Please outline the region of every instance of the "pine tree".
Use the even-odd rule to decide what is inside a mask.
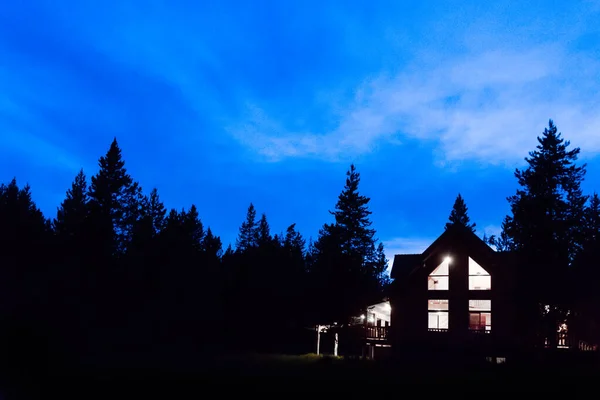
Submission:
[[[199,217],[198,211],[195,205],[192,205],[188,211],[182,210],[181,216],[182,220],[182,233],[185,239],[185,243],[187,243],[194,252],[199,253],[203,250],[203,244],[205,233],[203,225]]]
[[[239,231],[238,237],[236,241],[236,251],[241,252],[258,245],[258,226],[256,220],[256,211],[254,206],[251,202],[247,210],[246,220],[242,224]]]
[[[563,139],[552,120],[539,138],[536,150],[529,152],[529,157],[525,158],[528,168],[514,171],[520,187],[514,195],[508,198],[512,215],[505,219],[502,234],[508,247],[518,255],[521,268],[519,272],[520,294],[525,325],[539,320],[541,332],[552,344],[556,339],[557,323],[568,315],[568,309],[572,306],[573,294],[570,266],[581,248],[582,236],[580,232],[583,213],[582,207],[586,197],[582,195],[580,187],[585,174],[586,165],[576,166],[580,148],[568,149],[570,142]],[[531,337],[535,336],[535,331],[531,331]]]
[[[539,143],[536,150],[529,153],[529,157],[525,159],[528,165],[528,169],[515,171],[515,175],[521,188],[509,200],[513,216],[506,220],[505,232],[507,237],[513,242],[513,247],[523,255],[525,263],[539,282],[543,275],[544,283],[535,285],[540,289],[541,300],[549,301],[561,292],[561,277],[571,263],[578,249],[581,238],[578,232],[582,219],[585,200],[580,188],[585,172],[585,164],[581,166],[576,165],[580,149],[576,148],[568,150],[570,143],[562,138],[552,120],[538,139]]]
[[[350,166],[344,188],[338,198],[335,210],[330,212],[335,218],[335,223],[324,225],[320,231],[318,240],[314,244],[314,248],[310,255],[311,263],[311,279],[319,298],[313,306],[321,311],[320,319],[325,320],[349,317],[353,313],[370,302],[379,301],[382,295],[382,274],[387,266],[382,263],[381,255],[384,247],[376,247],[375,230],[371,228],[372,223],[370,219],[371,212],[368,208],[369,198],[359,193],[360,176],[354,165]]]
[[[0,300],[2,329],[0,333],[2,354],[3,376],[10,377],[11,371],[18,371],[18,375],[12,374],[13,380],[22,378],[24,373],[34,379],[42,377],[47,368],[47,355],[52,353],[52,339],[60,335],[54,335],[57,323],[55,302],[49,302],[48,292],[49,284],[54,283],[51,234],[50,225],[32,199],[29,184],[20,189],[15,178],[8,185],[0,184],[0,253],[2,257],[0,263]]]
[[[574,175],[566,187],[566,208],[564,218],[567,225],[566,230],[566,239],[568,247],[568,262],[571,266],[583,249],[584,243],[586,239],[585,223],[586,213],[586,206],[589,196],[584,195],[580,186],[586,170],[578,170]]]
[[[459,193],[455,201],[449,217],[449,222],[446,223],[445,230],[454,225],[463,226],[469,229],[473,232],[475,232],[476,223],[471,223],[468,214],[468,209],[464,200],[460,193]]]
[[[600,196],[595,192],[591,197],[588,205],[585,210],[584,216],[585,242],[588,243],[600,243]]]
[[[88,212],[88,203],[87,180],[84,170],[80,170],[73,182],[70,189],[67,191],[65,200],[63,201],[58,209],[56,218],[53,223],[54,228],[57,234],[63,239],[74,238],[81,234]]]
[[[222,255],[223,251],[222,250],[222,243],[219,237],[214,235],[209,227],[206,232],[203,242],[203,248],[206,253],[210,257],[214,259],[219,259]]]
[[[62,311],[63,322],[73,327],[73,322],[86,317],[81,315],[91,311],[83,308],[79,305],[85,302],[85,297],[90,281],[94,278],[90,275],[90,270],[87,259],[93,246],[91,242],[91,232],[88,223],[88,194],[87,181],[84,172],[80,169],[58,210],[53,225],[56,237],[56,245],[58,267],[53,271],[54,283],[50,285],[55,291],[53,297],[57,311]]]
[[[266,214],[263,213],[259,221],[256,231],[257,240],[257,244],[259,247],[263,246],[267,246],[273,244],[273,242],[276,242],[271,235],[270,231],[270,227],[267,219]]]
[[[575,263],[573,285],[577,290],[577,295],[578,305],[577,310],[581,317],[585,317],[586,323],[583,327],[587,328],[582,332],[581,339],[593,342],[600,334],[600,317],[597,312],[600,306],[600,269],[597,262],[600,258],[600,197],[596,192],[589,198],[589,203],[585,209],[583,226],[584,238],[583,244],[581,250],[577,256]]]
[[[589,203],[584,211],[584,222],[582,225],[582,229],[584,236],[580,252],[577,256],[575,264],[576,273],[576,286],[580,288],[580,293],[585,294],[600,293],[600,269],[597,265],[597,261],[600,257],[600,196],[595,192],[591,197]],[[596,298],[600,298],[597,294]]]
[[[285,235],[281,235],[279,247],[282,251],[283,256],[282,257],[284,263],[290,266],[291,274],[298,278],[298,274],[304,274],[307,270],[305,255],[306,251],[305,252],[306,241],[296,229],[296,224],[292,223],[286,230]]]
[[[143,196],[139,202],[139,207],[137,219],[134,223],[131,235],[131,240],[129,244],[128,253],[131,257],[130,262],[139,263],[153,263],[157,260],[153,260],[157,252],[158,240],[159,236],[164,229],[166,224],[166,209],[164,205],[160,200],[157,189],[153,189],[149,196]]]
[[[32,199],[30,185],[19,188],[14,178],[8,185],[0,184],[0,251],[2,255],[2,264],[0,270],[0,297],[3,309],[14,311],[11,307],[29,306],[42,299],[41,294],[46,292],[48,278],[48,265],[51,261],[49,246],[50,242],[51,226],[45,218],[40,210]]]
[[[140,229],[140,221],[143,217],[145,204],[141,188],[127,172],[117,140],[114,139],[105,155],[99,158],[99,171],[93,176],[88,190],[89,202],[89,219],[90,239],[94,245],[90,249],[86,266],[89,285],[86,302],[94,308],[87,314],[93,319],[86,324],[86,336],[99,345],[113,346],[108,340],[107,332],[116,328],[117,321],[127,320],[134,315],[141,299],[134,294],[137,289],[132,288],[133,284],[143,279],[143,264],[138,256],[143,253],[141,243],[145,242],[139,235],[141,230],[144,237],[150,230]]]
[[[296,229],[296,225],[297,224],[293,223],[286,229],[286,233],[283,239],[283,247],[289,251],[289,252],[298,256],[303,256],[306,243],[305,239],[302,236]]]
[[[164,228],[166,220],[166,209],[164,205],[161,201],[158,194],[158,190],[155,188],[153,188],[147,201],[148,209],[147,213],[151,219],[153,231],[154,235],[158,235]]]
[[[228,245],[224,253],[223,252],[223,257],[226,258],[230,258],[232,255],[233,257],[234,251],[231,245],[232,244],[228,244]]]
[[[384,247],[383,243],[379,243],[377,247],[373,268],[376,274],[380,280],[380,284],[383,288],[385,292],[391,282],[388,274],[387,273],[389,265],[389,261],[386,256]]]
[[[360,175],[356,170],[354,163],[346,173],[347,177],[345,187],[339,196],[336,205],[335,210],[330,212],[335,218],[336,229],[339,229],[339,238],[342,251],[348,254],[353,254],[364,259],[371,257],[374,251],[373,247],[375,230],[371,228],[372,223],[369,218],[372,213],[368,208],[369,198],[360,194],[358,191],[360,180]]]
[[[501,252],[505,252],[509,251],[514,250],[514,245],[508,233],[511,224],[512,218],[506,215],[502,223],[500,236],[498,237],[495,235],[491,235],[486,242],[488,245],[495,247],[496,251]]]
[[[89,192],[91,211],[94,215],[94,221],[97,226],[98,241],[106,246],[103,252],[106,256],[110,256],[122,254],[126,248],[130,239],[135,222],[139,216],[139,209],[141,197],[141,189],[127,172],[122,156],[121,151],[115,138],[105,156],[100,157],[99,162],[100,171],[92,177]]]

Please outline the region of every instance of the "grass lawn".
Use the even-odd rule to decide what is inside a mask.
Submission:
[[[293,387],[304,389],[314,386],[325,389],[368,391],[379,386],[416,384],[421,385],[437,385],[441,388],[448,385],[484,386],[501,389],[538,390],[574,383],[595,382],[600,375],[595,371],[571,366],[562,368],[558,367],[519,368],[508,364],[485,364],[473,366],[411,365],[360,359],[349,359],[311,354],[299,356],[273,355],[251,355],[224,357],[217,360],[206,372],[206,376],[217,381],[225,377],[233,384],[263,384],[264,389],[278,390]]]
[[[100,373],[80,379],[73,377],[61,381],[71,390],[78,388],[92,388],[102,394],[112,396],[116,393],[131,393],[136,398],[159,394],[171,398],[208,395],[215,396],[256,392],[301,393],[378,393],[386,396],[385,387],[390,386],[406,387],[415,385],[426,386],[429,394],[432,390],[447,391],[457,387],[470,393],[483,391],[489,394],[498,391],[524,392],[556,391],[568,385],[572,387],[595,383],[599,376],[596,371],[574,367],[564,368],[517,368],[509,364],[495,365],[491,364],[467,367],[432,365],[402,365],[367,360],[338,358],[311,354],[298,356],[249,354],[236,356],[223,356],[206,361],[203,366],[181,372],[153,369],[124,369]]]

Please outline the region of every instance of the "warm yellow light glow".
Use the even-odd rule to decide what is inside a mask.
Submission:
[[[448,256],[443,260],[448,264],[450,264],[452,260],[450,256]]]

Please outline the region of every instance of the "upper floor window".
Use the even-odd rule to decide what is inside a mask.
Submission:
[[[449,269],[450,259],[446,258],[428,277],[428,290],[448,290],[449,286]]]
[[[469,257],[468,272],[469,270],[469,290],[491,290],[491,278],[490,274],[475,261]]]

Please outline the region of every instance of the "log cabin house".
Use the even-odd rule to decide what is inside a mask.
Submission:
[[[387,301],[369,307],[354,323],[365,325],[363,355],[374,359],[378,353],[401,357],[413,352],[418,358],[424,354],[474,354],[485,357],[494,362],[500,362],[531,345],[529,333],[533,328],[520,313],[517,291],[518,268],[513,253],[495,251],[469,229],[457,226],[449,228],[421,254],[399,254],[394,257],[391,273],[392,283]],[[576,340],[564,321],[557,328],[557,348],[587,350],[598,348]]]

